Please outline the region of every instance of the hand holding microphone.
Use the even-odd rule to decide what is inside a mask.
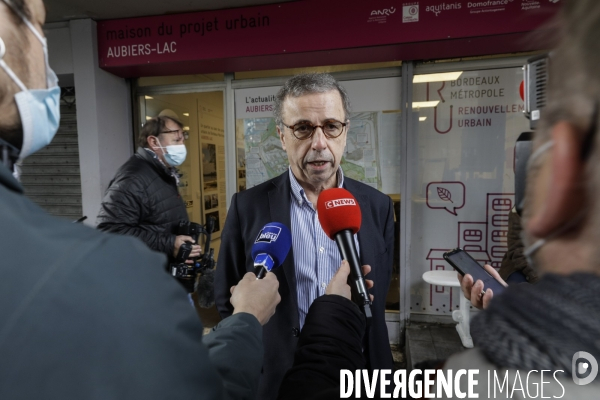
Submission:
[[[238,284],[230,289],[232,294],[230,301],[234,308],[233,313],[245,312],[253,315],[257,318],[261,325],[265,325],[274,314],[277,305],[281,300],[278,290],[279,282],[274,274],[267,274],[264,279],[257,279],[253,272],[247,272]]]
[[[351,289],[348,283],[350,272],[350,268],[347,261],[343,259],[341,266],[332,278],[327,286],[325,294],[328,295],[338,295],[351,300]],[[362,265],[362,271],[364,276],[367,276],[371,269],[370,265]],[[373,280],[365,279],[365,282],[368,290],[374,286]],[[373,301],[374,297],[370,293],[370,300]]]
[[[342,188],[326,189],[320,194],[317,203],[317,208],[319,220],[324,231],[331,239],[336,241],[342,260],[347,260],[350,268],[350,277],[347,281],[351,288],[352,299],[365,315],[369,324],[372,317],[371,305],[372,303],[360,264],[357,250],[355,244],[353,235],[359,231],[362,218],[360,207],[351,193]]]
[[[278,292],[279,283],[275,275],[268,272],[281,265],[285,259],[291,247],[291,234],[288,228],[281,223],[273,222],[265,225],[258,234],[252,249],[251,255],[254,260],[255,273],[248,272],[238,284],[230,289],[232,294],[230,301],[234,308],[233,314],[240,312],[246,312],[255,316],[262,325],[266,324],[275,312],[275,309],[281,298]]]

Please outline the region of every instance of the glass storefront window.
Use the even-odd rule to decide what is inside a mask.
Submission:
[[[400,157],[400,111],[401,107],[400,96],[401,78],[397,77],[340,81],[349,94],[353,112],[350,117],[350,127],[347,133],[347,144],[341,163],[345,176],[362,182],[390,195],[395,204],[396,214],[396,230],[399,234],[399,210],[401,178]],[[288,159],[280,141],[272,114],[274,98],[280,86],[235,89],[236,134],[237,154],[237,187],[239,191],[255,186],[279,175],[288,169]],[[389,308],[399,309],[399,258],[395,256],[393,278],[387,301]],[[396,235],[396,246],[399,246],[399,235]]]
[[[410,261],[411,271],[411,313],[446,314],[457,308],[461,290],[447,287],[438,287],[423,283],[422,274],[430,270],[453,270],[442,258],[443,252],[460,246],[481,263],[488,263],[498,269],[506,250],[506,235],[508,227],[508,215],[514,206],[514,147],[519,134],[529,130],[529,122],[523,115],[523,103],[519,91],[522,80],[521,67],[472,71],[454,71],[454,76],[445,75],[434,81],[427,82],[426,76],[416,76],[413,85],[412,122],[417,128],[410,133],[414,147],[408,150],[414,153],[417,164],[416,173],[412,178]]]

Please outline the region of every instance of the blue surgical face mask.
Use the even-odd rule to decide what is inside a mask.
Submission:
[[[157,139],[160,147],[163,151],[163,155],[167,163],[171,166],[178,166],[182,164],[185,160],[187,155],[187,150],[185,144],[175,145],[169,145],[164,147],[160,144],[160,140]]]
[[[23,134],[23,143],[19,156],[19,161],[48,145],[52,140],[58,129],[60,118],[60,89],[57,85],[58,79],[48,64],[48,54],[46,40],[35,28],[28,19],[12,6],[11,2],[5,2],[24,22],[42,44],[46,68],[47,89],[28,89],[3,59],[6,49],[2,38],[0,38],[0,66],[9,76],[21,90],[14,97],[19,111]]]

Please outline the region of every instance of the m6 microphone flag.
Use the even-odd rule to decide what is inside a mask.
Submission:
[[[347,260],[350,266],[349,284],[352,292],[352,299],[364,313],[369,323],[372,317],[371,302],[360,263],[353,236],[360,230],[362,216],[358,203],[351,193],[342,188],[333,188],[322,191],[317,202],[318,217],[323,230],[331,239],[335,240],[343,260]]]
[[[292,245],[291,234],[290,230],[283,224],[276,222],[266,223],[259,233],[252,247],[251,255],[254,261],[255,273],[258,279],[262,279],[270,271],[283,263]]]

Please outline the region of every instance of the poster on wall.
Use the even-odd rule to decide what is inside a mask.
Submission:
[[[389,194],[400,193],[400,103],[400,78],[382,78],[376,79],[340,82],[348,92],[352,105],[352,111],[350,115],[350,126],[347,132],[346,147],[340,164],[346,176],[364,183]],[[286,171],[289,165],[287,155],[282,147],[273,116],[273,104],[279,87],[263,87],[265,88],[238,89],[235,94],[238,143],[243,143],[245,159],[245,187],[250,188],[277,176]],[[238,165],[240,155],[238,150]]]
[[[209,103],[199,102],[198,107],[200,119],[199,125],[200,131],[201,175],[202,202],[204,218],[205,224],[209,217],[215,220],[213,240],[220,237],[221,221],[226,216],[225,154],[224,141],[223,116],[215,108],[211,107]]]
[[[202,166],[203,184],[203,188],[204,192],[216,191],[218,187],[217,180],[217,169],[216,148],[216,144],[202,143]]]
[[[416,175],[412,177],[412,209],[410,257],[411,279],[411,312],[434,314],[450,313],[457,308],[461,289],[425,284],[421,277],[424,272],[432,270],[454,271],[443,259],[443,252],[460,246],[481,264],[486,263],[498,268],[507,249],[508,216],[514,206],[514,178],[513,161],[514,147],[519,134],[529,130],[529,123],[523,114],[523,101],[520,94],[522,72],[520,68],[508,68],[463,72],[453,79],[439,82],[417,83],[413,85],[414,101],[429,106],[413,108],[414,125],[418,127],[412,134],[414,146],[411,150],[417,164]]]

